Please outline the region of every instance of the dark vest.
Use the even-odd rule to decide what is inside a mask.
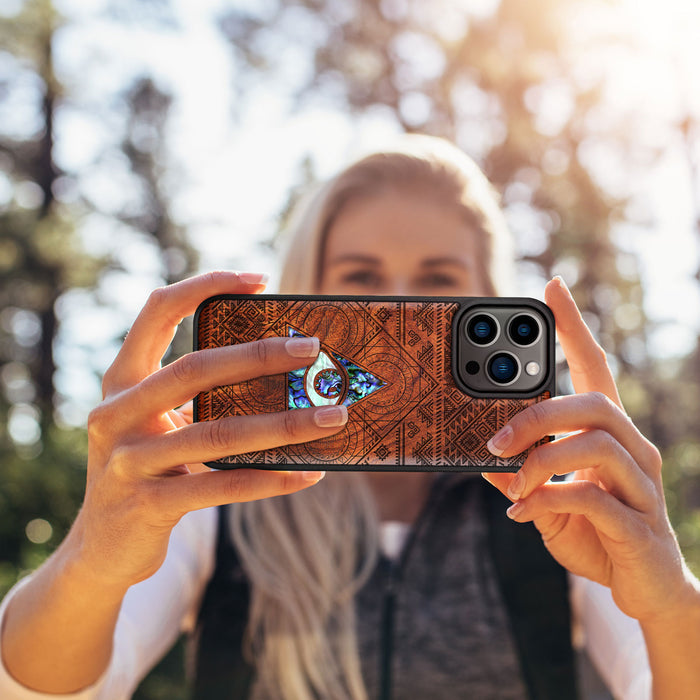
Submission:
[[[490,559],[488,566],[500,595],[494,604],[502,608],[509,623],[508,641],[512,643],[527,697],[531,700],[574,700],[577,696],[574,655],[571,643],[570,612],[566,573],[547,552],[534,525],[513,523],[503,513],[510,503],[492,487],[478,478],[443,477],[434,489],[423,516],[429,547],[424,544],[419,556],[433,560],[426,563],[430,571],[439,571],[441,557],[455,545],[450,543],[451,533],[457,531],[464,516],[464,502],[473,488],[478,490],[486,531],[484,556]],[[220,508],[215,571],[205,592],[194,637],[194,700],[243,700],[249,698],[255,677],[254,670],[244,659],[241,651],[249,607],[249,585],[230,539],[225,508]],[[358,611],[365,613],[362,624],[378,627],[371,654],[379,657],[371,670],[368,688],[372,699],[385,700],[406,695],[394,689],[399,684],[401,668],[393,661],[396,607],[393,593],[372,604],[364,605],[363,595],[369,600],[372,585],[381,587],[393,574],[387,560],[381,559],[372,578],[358,596]],[[472,697],[483,700],[476,689],[453,688],[453,693],[445,697]],[[407,628],[404,613],[404,630],[419,636],[410,620]],[[430,693],[433,698],[443,697],[438,693]],[[415,529],[420,530],[420,520]]]

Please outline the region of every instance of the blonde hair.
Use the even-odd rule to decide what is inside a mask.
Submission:
[[[232,506],[230,520],[232,537],[251,584],[251,603],[247,634],[247,650],[257,670],[257,687],[262,696],[287,700],[366,700],[367,694],[362,677],[355,628],[354,594],[363,585],[375,565],[378,549],[378,523],[373,499],[359,473],[335,473],[328,474],[319,484],[296,494]],[[485,294],[501,294],[510,281],[510,241],[493,188],[473,161],[458,149],[440,138],[409,136],[399,148],[364,157],[317,190],[293,216],[281,277],[281,293],[315,293],[320,286],[325,238],[335,219],[346,205],[390,189],[415,190],[461,212],[477,239],[478,267]]]
[[[251,598],[245,653],[257,672],[256,697],[290,700],[367,700],[367,695],[362,677],[355,628],[354,596],[373,570],[378,552],[377,535],[378,531],[373,500],[363,479],[352,473],[333,473],[311,488],[292,495],[233,505],[230,509],[230,525],[232,537],[251,585]]]

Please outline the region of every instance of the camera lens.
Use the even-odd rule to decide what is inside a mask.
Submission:
[[[498,325],[496,319],[487,314],[476,314],[469,320],[466,330],[468,339],[474,344],[484,346],[491,344],[496,339],[498,332]]]
[[[510,322],[508,328],[508,334],[512,342],[520,346],[528,346],[534,343],[538,339],[540,332],[540,325],[534,317],[525,314],[521,314],[513,318]]]
[[[511,383],[516,379],[519,372],[519,365],[517,359],[512,354],[500,352],[494,355],[489,361],[487,367],[488,376],[497,384],[506,385]]]

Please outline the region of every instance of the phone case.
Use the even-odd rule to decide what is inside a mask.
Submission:
[[[534,304],[547,321],[547,367],[545,380],[534,395],[470,396],[454,371],[456,348],[454,336],[455,320],[477,304],[484,304],[484,298],[357,298],[267,295],[222,295],[205,300],[195,315],[195,350],[246,342],[273,336],[318,336],[321,342],[320,355],[312,367],[216,388],[195,397],[194,419],[201,422],[226,416],[292,410],[302,406],[344,403],[348,408],[348,424],[338,434],[315,441],[236,455],[208,464],[216,468],[253,467],[275,469],[303,469],[321,467],[330,470],[429,471],[517,471],[527,454],[506,458],[494,457],[485,445],[498,429],[523,408],[554,394],[554,323],[548,308],[535,300],[489,299],[489,304]]]

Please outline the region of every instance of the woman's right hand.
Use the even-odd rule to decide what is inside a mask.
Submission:
[[[194,312],[204,298],[220,293],[256,293],[265,288],[260,275],[217,272],[196,277],[154,291],[133,325],[119,353],[103,380],[104,401],[90,413],[88,425],[89,444],[87,486],[84,504],[68,540],[74,543],[70,557],[77,559],[105,584],[125,588],[154,574],[164,559],[171,529],[187,511],[233,502],[246,501],[294,492],[319,481],[323,472],[277,471],[242,469],[210,471],[200,463],[231,455],[323,438],[338,431],[347,420],[346,407],[338,406],[232,418],[193,424],[174,411],[198,393],[222,384],[232,384],[260,376],[280,373],[311,364],[318,353],[318,339],[271,338],[256,342],[193,352],[162,368],[160,364],[180,321]]]

